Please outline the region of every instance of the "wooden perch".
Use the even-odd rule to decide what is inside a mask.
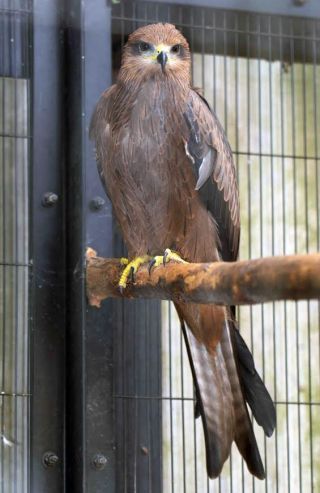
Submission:
[[[155,268],[149,276],[147,265],[141,267],[136,276],[135,284],[129,283],[124,291],[123,296],[127,298],[157,298],[167,300],[182,300],[191,302],[233,305],[253,304],[281,300],[320,299],[320,254],[309,255],[294,255],[278,257],[272,257],[246,261],[193,264],[171,263]],[[99,258],[92,249],[87,249],[87,296],[91,305],[99,307],[102,300],[111,297],[122,297],[117,286],[123,266],[119,264],[119,259],[109,259]]]

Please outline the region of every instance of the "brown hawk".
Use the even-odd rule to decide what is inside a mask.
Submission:
[[[129,274],[148,259],[165,251],[169,258],[180,258],[190,262],[232,261],[237,259],[240,233],[238,189],[231,149],[219,121],[205,100],[191,85],[190,75],[191,69],[190,51],[187,41],[173,25],[161,23],[142,27],[131,34],[124,48],[121,67],[116,84],[111,87],[101,96],[92,118],[91,135],[95,142],[100,176],[110,198],[128,250],[129,263],[119,283],[124,290]],[[263,479],[265,474],[247,408],[248,403],[256,420],[270,437],[275,427],[275,409],[267,390],[256,371],[252,357],[237,328],[233,308],[178,302],[175,305],[180,318],[194,381],[197,401],[196,409],[202,418],[205,438],[208,476],[217,477],[230,453],[231,445],[234,440],[251,473]]]

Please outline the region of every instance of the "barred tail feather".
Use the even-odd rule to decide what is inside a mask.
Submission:
[[[218,343],[214,352],[208,350],[204,344],[194,336],[193,332],[182,319],[182,328],[195,384],[197,399],[197,406],[200,411],[203,424],[206,448],[207,469],[209,477],[214,478],[220,475],[224,463],[229,456],[232,442],[235,441],[241,454],[244,458],[250,472],[260,479],[265,478],[265,473],[243,395],[234,354],[230,332],[230,327],[226,321],[223,329],[220,343]]]

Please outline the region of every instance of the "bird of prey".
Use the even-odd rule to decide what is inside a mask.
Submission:
[[[238,190],[232,153],[224,132],[216,116],[203,97],[191,84],[191,58],[188,42],[176,27],[166,22],[142,27],[130,35],[123,51],[122,62],[116,84],[104,92],[97,105],[92,118],[90,135],[95,142],[99,173],[113,206],[128,252],[129,261],[119,282],[123,290],[130,276],[141,264],[154,257],[156,266],[165,251],[164,258],[192,262],[232,261],[237,259],[240,231]],[[248,403],[256,420],[270,437],[275,427],[275,410],[270,396],[256,370],[251,353],[239,333],[232,307],[179,302],[175,304],[181,323],[194,381],[196,400],[196,413],[201,415],[204,431],[208,475],[212,478],[219,476],[234,440],[251,473],[261,479],[266,477],[246,404]]]

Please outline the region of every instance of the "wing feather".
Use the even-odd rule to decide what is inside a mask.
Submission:
[[[108,192],[106,178],[104,174],[103,164],[106,160],[106,156],[110,145],[110,127],[108,115],[110,106],[113,101],[113,97],[116,86],[114,85],[105,91],[99,99],[92,115],[89,131],[89,138],[95,142],[95,147],[97,166],[100,178],[107,194]]]
[[[240,230],[239,207],[239,199],[235,169],[231,149],[224,132],[215,114],[211,112],[208,103],[197,92],[192,92],[189,100],[185,118],[190,134],[186,147],[191,157],[197,180],[196,188],[206,208],[212,215],[217,225],[220,244],[219,248],[222,261],[235,261],[238,256]],[[271,435],[276,425],[275,408],[267,390],[254,367],[252,356],[239,333],[234,320],[229,320],[231,328],[224,332],[225,335],[230,333],[234,347],[234,355],[236,359],[239,375],[236,380],[241,382],[243,396],[250,406],[257,421],[264,429],[267,436]],[[258,471],[258,477],[263,477],[263,470],[251,426],[246,418],[247,431],[243,436],[250,441],[251,446],[239,436],[234,437],[245,459],[248,449],[258,452],[253,454],[252,470]],[[234,318],[234,307],[230,307],[232,316]],[[234,386],[234,394],[238,386]]]
[[[189,139],[186,147],[187,153],[192,159],[197,179],[196,190],[199,190],[199,194],[206,208],[212,215],[217,224],[220,242],[220,254],[222,259],[226,261],[238,259],[240,229],[239,198],[235,168],[231,149],[224,132],[216,116],[210,109],[204,98],[195,91],[191,91],[186,111],[184,116],[189,132]]]

